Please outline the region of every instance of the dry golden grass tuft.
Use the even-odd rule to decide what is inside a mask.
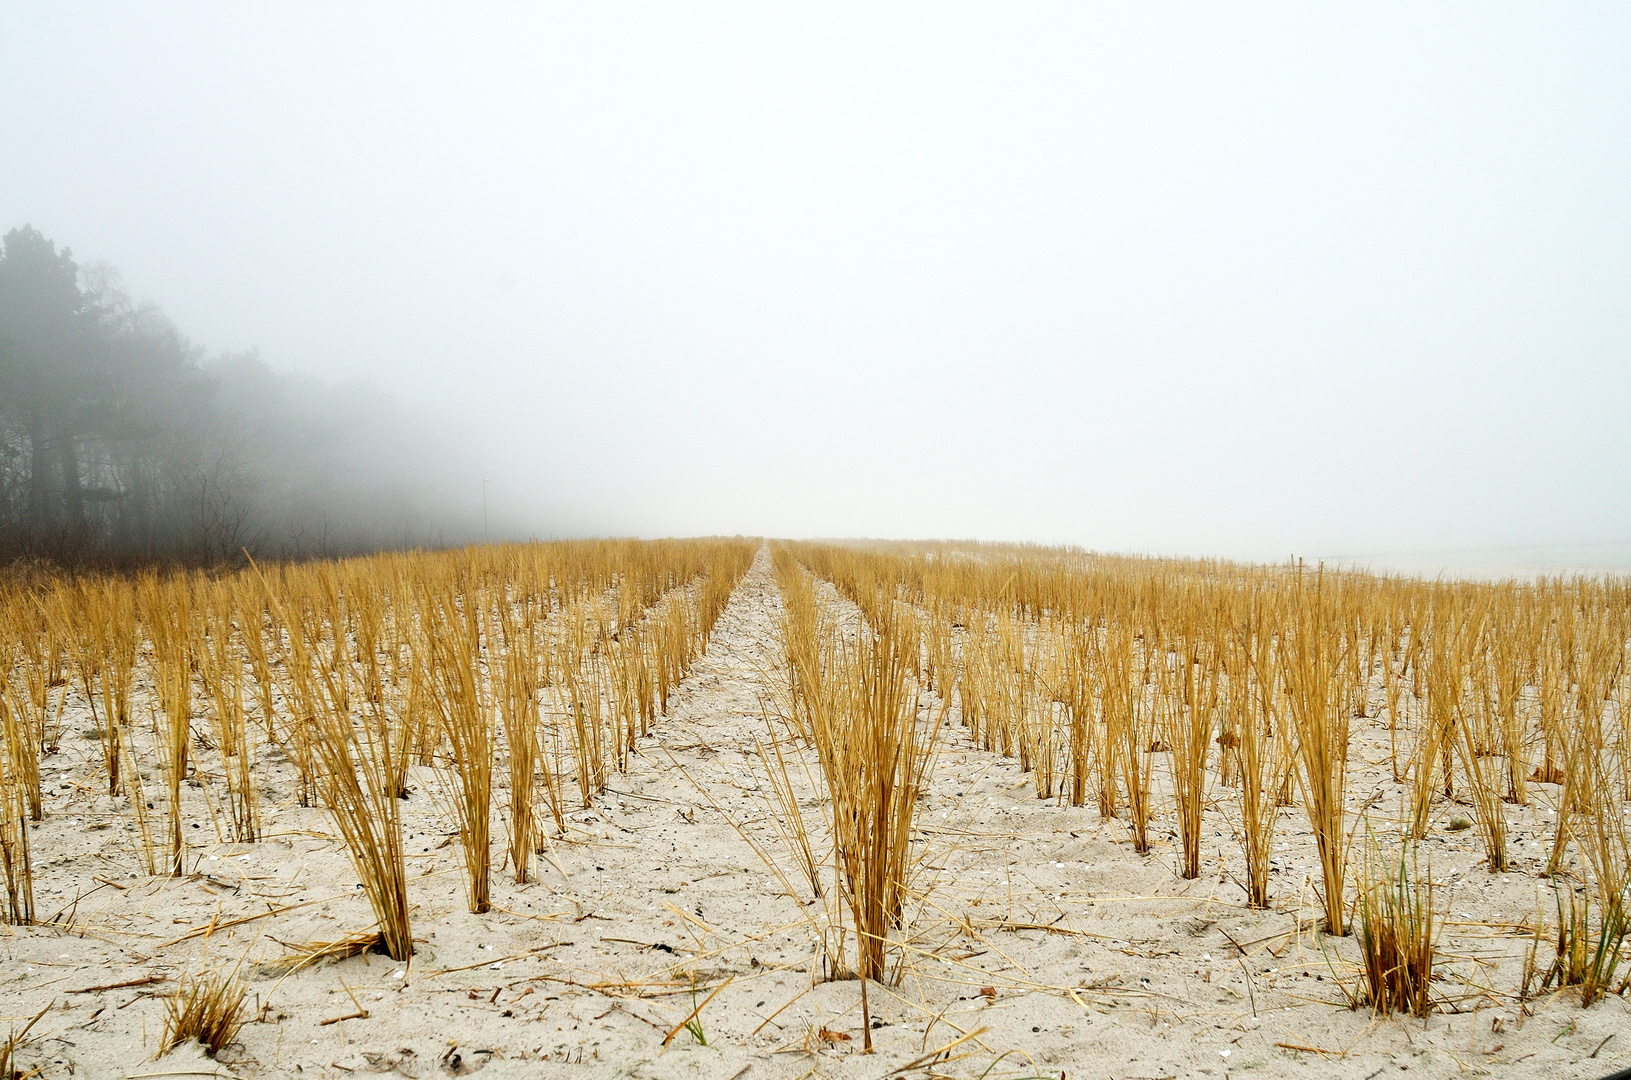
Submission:
[[[1311,590],[1299,574],[1285,644],[1284,675],[1305,811],[1315,836],[1322,870],[1321,895],[1328,933],[1345,936],[1345,878],[1348,842],[1345,800],[1350,711],[1354,689],[1346,679],[1345,653],[1357,644],[1343,633],[1344,627],[1328,625],[1329,612],[1323,601],[1324,580],[1316,579]]]
[[[462,590],[463,604],[456,603],[453,594],[425,595],[423,609],[430,627],[429,642],[433,688],[444,705],[441,738],[447,745],[447,754],[438,759],[443,778],[443,789],[452,809],[465,858],[468,910],[482,914],[491,907],[491,805],[493,778],[494,698],[480,668],[484,629],[481,614],[488,600],[468,580]]]
[[[13,640],[10,627],[0,625],[0,861],[3,865],[7,898],[6,921],[24,925],[34,922],[33,877],[29,838],[29,807],[27,794],[31,780],[38,780],[37,752],[29,733],[27,716],[14,706],[8,680],[12,667]]]
[[[231,972],[207,970],[195,975],[184,975],[173,993],[164,998],[164,1016],[159,1053],[160,1057],[189,1041],[198,1041],[212,1057],[233,1043],[246,1020],[244,1005],[247,987],[234,968]]]

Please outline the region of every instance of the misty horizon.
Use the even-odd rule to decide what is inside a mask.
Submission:
[[[951,537],[1274,562],[1293,557],[1438,575],[1631,568],[1631,500],[1624,497],[1631,384],[1631,13],[1489,7],[1151,12],[1067,7],[438,9],[293,5],[263,12],[174,5],[97,9],[6,7],[10,60],[0,76],[0,231],[32,226],[89,272],[118,271],[121,297],[171,319],[201,368],[253,354],[293,398],[352,428],[342,506],[375,497],[381,522],[412,494],[418,540],[630,535]]]

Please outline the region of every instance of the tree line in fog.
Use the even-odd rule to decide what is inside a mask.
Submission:
[[[243,557],[302,557],[457,542],[481,535],[480,468],[457,458],[444,439],[375,388],[337,385],[275,372],[254,352],[206,354],[154,305],[132,300],[109,267],[83,267],[32,226],[7,232],[0,250],[0,565],[30,556],[65,565],[218,564]]]

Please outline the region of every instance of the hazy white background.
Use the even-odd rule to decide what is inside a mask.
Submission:
[[[105,259],[211,349],[258,346],[273,365],[385,385],[476,446],[489,463],[494,514],[545,536],[580,533],[952,536],[1073,542],[1103,549],[1268,557],[1296,554],[1449,562],[1631,565],[1631,7],[1571,5],[1233,6],[695,6],[66,4],[0,4],[0,229],[29,221],[86,260]]]

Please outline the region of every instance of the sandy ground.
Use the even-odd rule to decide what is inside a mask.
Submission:
[[[751,1078],[841,1076],[880,1080],[971,1031],[940,1070],[952,1075],[1154,1078],[1300,1075],[1312,1068],[1332,1077],[1488,1075],[1598,1077],[1631,1064],[1631,1018],[1619,997],[1582,1011],[1572,991],[1541,999],[1524,1019],[1514,999],[1527,938],[1517,925],[1536,911],[1553,788],[1536,785],[1531,807],[1510,807],[1515,870],[1494,878],[1482,869],[1475,834],[1440,828],[1461,806],[1441,806],[1426,851],[1441,891],[1444,1011],[1427,1019],[1377,1019],[1345,1004],[1354,944],[1295,930],[1315,920],[1313,844],[1300,808],[1281,813],[1272,911],[1245,908],[1233,790],[1216,786],[1203,877],[1179,880],[1175,837],[1138,857],[1120,823],[1035,798],[1028,775],[961,738],[954,710],[920,817],[924,872],[908,919],[906,959],[897,984],[869,986],[875,1055],[865,1054],[858,982],[826,981],[817,931],[826,905],[789,898],[743,833],[793,872],[766,821],[773,807],[746,751],[766,731],[761,709],[780,677],[775,628],[781,604],[763,553],[719,621],[712,643],[631,766],[590,809],[577,811],[529,885],[496,875],[492,913],[467,912],[452,821],[437,805],[435,773],[418,772],[406,819],[417,954],[409,966],[371,954],[285,973],[270,964],[289,944],[334,939],[372,926],[355,872],[322,811],[294,807],[290,768],[272,748],[261,748],[268,839],[252,846],[218,843],[199,787],[186,877],[140,876],[127,810],[106,796],[88,716],[69,710],[70,732],[44,766],[49,816],[33,833],[40,927],[5,927],[0,1012],[15,1027],[48,1005],[19,1061],[50,1076],[351,1076],[359,1073]],[[188,1048],[155,1060],[164,996],[188,970],[243,962],[253,1020],[217,1061]],[[1388,778],[1385,731],[1356,728],[1351,796],[1383,828],[1400,795]],[[699,1035],[675,1027],[723,980],[731,980],[701,1011]],[[813,787],[801,799],[816,821]]]

